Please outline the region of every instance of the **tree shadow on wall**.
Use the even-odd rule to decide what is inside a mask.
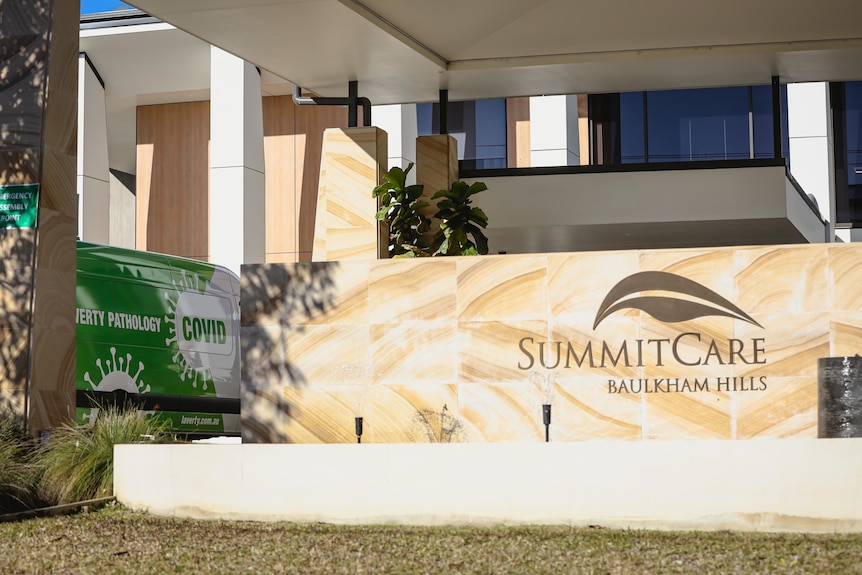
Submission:
[[[51,3],[47,0],[34,0],[30,2],[0,2],[0,184],[36,183],[41,177],[41,144],[46,98],[48,61],[48,38],[51,19]],[[4,302],[0,310],[0,416],[11,417],[17,425],[23,426],[26,420],[26,390],[28,373],[35,235],[35,229],[0,229],[0,301]]]
[[[244,442],[286,443],[291,441],[284,431],[287,420],[290,416],[290,406],[284,397],[284,386],[301,386],[307,383],[305,376],[290,356],[289,341],[291,334],[301,333],[307,321],[327,314],[334,309],[337,290],[333,278],[338,262],[317,262],[302,264],[272,264],[246,265],[242,269],[241,304],[241,369],[242,433]]]
[[[26,391],[28,379],[29,349],[32,310],[31,301],[33,290],[33,255],[34,251],[33,230],[0,229],[0,297],[4,304],[0,308],[0,415],[10,417],[15,420],[16,424],[23,427],[26,421]]]
[[[462,421],[448,410],[448,406],[445,403],[439,411],[428,408],[418,410],[412,420],[408,432],[408,437],[414,442],[450,443],[467,442],[467,437],[465,427]]]
[[[0,2],[0,184],[39,182],[40,151],[47,83],[48,37],[50,22],[50,3],[46,0],[34,0],[30,2]]]

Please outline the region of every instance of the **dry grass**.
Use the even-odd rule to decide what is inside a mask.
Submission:
[[[672,532],[555,527],[412,527],[198,521],[155,517],[113,506],[98,511],[63,517],[34,519],[18,523],[0,524],[0,574],[70,573],[205,573],[209,574],[266,573],[332,574],[433,573],[478,574],[500,573],[587,574],[672,573],[713,574],[787,573],[838,574],[862,573],[862,535],[828,535]]]

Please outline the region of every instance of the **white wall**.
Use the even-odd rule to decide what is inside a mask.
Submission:
[[[78,62],[78,134],[77,141],[78,149],[77,160],[78,236],[85,241],[104,244],[110,244],[110,213],[111,205],[105,98],[105,89],[82,53]]]
[[[770,167],[589,173],[481,178],[489,188],[475,199],[475,203],[486,212],[490,221],[486,232],[492,252],[524,253],[635,248],[710,245],[741,245],[737,238],[743,232],[748,238],[743,243],[783,243],[804,241],[797,235],[774,235],[774,227],[764,228],[763,221],[784,229],[780,222],[791,222],[807,242],[824,242],[825,232],[823,224],[790,184],[783,165]],[[653,224],[648,240],[634,228],[646,224]],[[701,226],[702,222],[718,222],[719,226]],[[684,229],[675,224],[687,222],[692,224]],[[662,231],[662,223],[668,224],[666,233]],[[616,236],[609,244],[608,233]]]
[[[254,66],[216,47],[211,48],[210,154],[210,189],[209,242],[210,261],[227,267],[239,275],[242,263],[262,263],[265,259],[265,175],[260,75]]]
[[[594,441],[572,443],[370,444],[289,445],[285,444],[206,445],[119,445],[115,447],[114,494],[124,505],[158,514],[195,517],[363,524],[513,524],[536,523],[672,529],[732,529],[770,531],[862,532],[862,498],[858,497],[862,474],[862,438],[738,441],[656,441],[652,442]]]
[[[559,95],[530,97],[530,153],[531,167],[581,165],[578,123],[578,110],[577,95]]]
[[[110,177],[110,223],[109,244],[115,246],[131,249],[136,249],[136,198],[133,190],[128,187],[111,172]]]
[[[805,192],[814,196],[820,209],[822,218],[830,222],[830,237],[834,236],[835,209],[834,200],[834,165],[829,92],[828,83],[802,83],[787,85],[789,143],[792,174]]]
[[[862,229],[855,228],[853,229],[846,229],[836,230],[836,234],[842,241],[847,242],[857,242],[862,241]]]
[[[673,221],[695,221],[705,219],[771,218],[786,216],[785,192],[785,175],[783,166],[762,168],[620,172],[498,177],[483,179],[490,189],[476,199],[487,213],[491,227],[536,227],[558,225],[631,223]]]
[[[387,132],[388,146],[388,169],[397,166],[405,170],[411,161],[415,163],[416,153],[416,140],[418,133],[416,104],[406,104],[404,105],[372,106],[372,125],[377,127]],[[415,184],[415,166],[408,176],[408,184]]]

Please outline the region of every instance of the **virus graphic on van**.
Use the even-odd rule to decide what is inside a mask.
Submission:
[[[118,357],[116,347],[110,347],[110,358],[105,359],[104,364],[101,357],[96,359],[96,365],[99,370],[99,382],[94,382],[89,371],[85,372],[84,379],[90,386],[92,390],[99,392],[108,392],[122,390],[131,393],[149,393],[151,388],[140,378],[144,368],[143,362],[138,362],[135,373],[132,373],[132,355],[127,353]]]
[[[202,390],[207,390],[212,382],[212,375],[210,370],[200,364],[199,358],[190,350],[184,350],[180,343],[180,338],[184,316],[182,303],[185,299],[186,294],[200,294],[201,279],[196,273],[187,275],[183,269],[179,283],[175,278],[172,282],[177,294],[176,300],[172,299],[172,294],[165,291],[164,296],[169,305],[169,310],[164,319],[169,328],[170,337],[165,339],[166,346],[178,348],[172,359],[181,369],[179,377],[183,381],[189,381],[193,388],[197,388],[200,380]]]
[[[165,340],[166,346],[176,350],[172,360],[180,369],[180,380],[191,383],[193,388],[205,391],[213,390],[219,393],[218,383],[222,381],[232,381],[233,376],[231,372],[235,362],[233,315],[234,311],[230,300],[222,296],[224,291],[195,273],[183,271],[171,281],[176,291],[163,293],[169,308],[164,318],[170,334]]]
[[[99,408],[89,408],[86,412],[82,414],[80,418],[82,422],[89,425],[95,423],[99,412]]]

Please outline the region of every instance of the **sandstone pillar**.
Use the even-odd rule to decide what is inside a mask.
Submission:
[[[372,197],[372,191],[382,179],[382,174],[386,171],[388,143],[386,132],[376,127],[326,129],[324,138],[316,215],[313,261],[326,261],[386,258],[387,250],[387,241],[376,221],[377,199]]]
[[[0,228],[0,299],[0,411],[20,421],[32,436],[73,420],[75,391],[76,164],[78,43],[79,1],[21,0],[0,3],[0,36],[7,47],[0,62],[0,124],[4,133],[0,146],[0,185],[40,184],[36,225]]]

